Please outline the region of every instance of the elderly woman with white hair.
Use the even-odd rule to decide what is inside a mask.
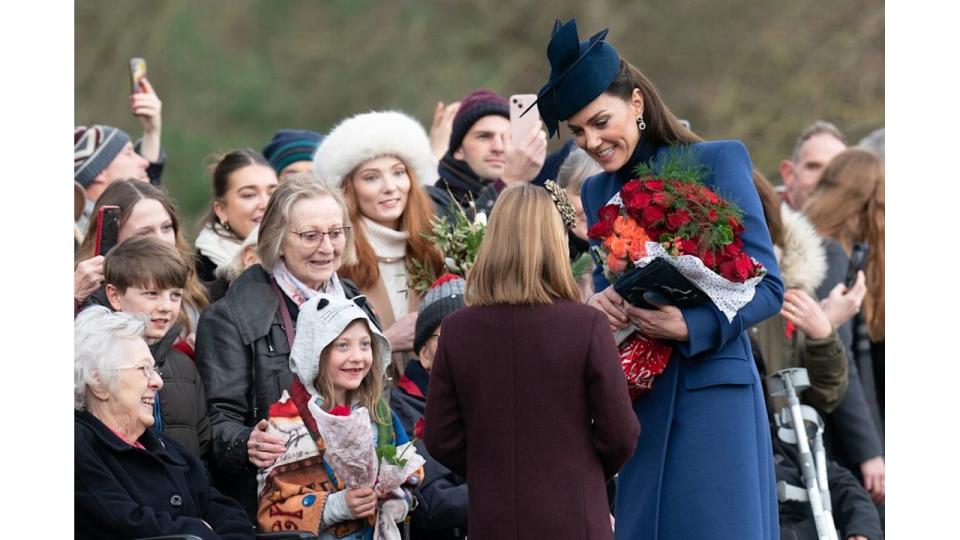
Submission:
[[[273,464],[285,451],[284,440],[266,432],[268,408],[294,380],[288,361],[300,305],[322,293],[349,299],[359,295],[358,286],[338,276],[339,267],[354,260],[353,236],[346,204],[338,191],[307,177],[287,179],[273,192],[261,221],[256,251],[261,262],[248,268],[232,282],[224,297],[204,311],[199,322],[196,343],[197,366],[207,393],[212,437],[211,472],[218,487],[241,503],[252,521],[256,520],[256,470]],[[370,319],[379,324],[375,314],[370,310]]]
[[[253,539],[254,531],[242,508],[210,485],[202,462],[173,439],[154,431],[153,403],[163,383],[144,338],[145,322],[128,314],[112,312],[105,307],[95,306],[82,311],[75,320],[75,538],[105,540],[180,534],[190,534],[205,539]]]

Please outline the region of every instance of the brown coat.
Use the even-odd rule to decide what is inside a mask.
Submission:
[[[430,454],[453,471],[467,478],[469,494],[469,537],[473,540],[496,539],[612,539],[604,480],[611,478],[634,452],[640,427],[631,406],[617,351],[606,317],[599,310],[564,299],[549,305],[504,305],[467,308],[444,318],[438,352],[431,374],[427,402],[424,440]]]

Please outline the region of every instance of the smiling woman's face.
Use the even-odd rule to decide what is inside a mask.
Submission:
[[[602,168],[606,172],[618,171],[631,157],[641,136],[635,119],[643,113],[643,100],[638,89],[634,89],[632,98],[629,102],[608,93],[602,94],[567,120],[567,124],[578,146],[587,152]]]
[[[360,214],[385,227],[397,230],[406,205],[411,184],[411,180],[404,162],[394,156],[386,156],[366,161],[359,166],[348,181],[352,183],[353,191]]]

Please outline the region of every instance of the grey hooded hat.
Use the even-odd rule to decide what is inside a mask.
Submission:
[[[372,335],[379,345],[379,357],[374,359],[375,363],[379,360],[379,366],[373,365],[372,369],[378,367],[383,372],[391,361],[391,350],[389,342],[360,306],[366,299],[361,295],[349,300],[336,295],[319,294],[301,305],[296,324],[296,333],[289,357],[290,368],[311,395],[320,396],[313,383],[319,371],[319,359],[324,348],[331,343],[353,322],[361,319],[366,321]]]

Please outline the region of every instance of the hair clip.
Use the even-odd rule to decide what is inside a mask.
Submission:
[[[565,190],[558,185],[554,180],[547,180],[544,185],[559,212],[566,228],[572,230],[575,226],[575,212]]]

